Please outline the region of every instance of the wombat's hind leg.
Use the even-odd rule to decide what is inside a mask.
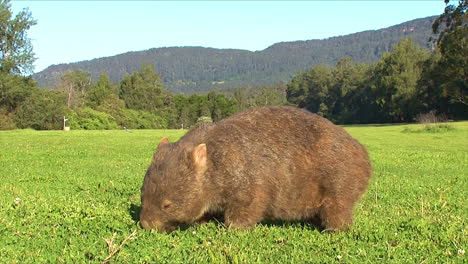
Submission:
[[[346,231],[351,227],[353,222],[352,217],[352,205],[344,201],[338,200],[326,199],[322,205],[320,209],[319,215],[322,222],[322,224],[325,229],[324,231]]]

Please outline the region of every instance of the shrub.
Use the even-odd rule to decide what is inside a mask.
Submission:
[[[211,117],[204,116],[200,116],[197,120],[196,124],[197,122],[197,124],[208,123],[212,123],[213,121]]]
[[[67,118],[69,119],[68,124],[72,129],[100,130],[101,129],[107,130],[110,129],[118,129],[119,127],[114,117],[106,113],[100,112],[92,109],[88,107],[84,107],[77,110],[76,112],[72,111],[69,112]]]
[[[415,119],[417,123],[423,124],[427,124],[443,122],[447,122],[448,120],[447,116],[444,114],[437,115],[435,110],[433,110],[429,112],[424,114],[419,114]]]
[[[447,132],[455,129],[452,125],[446,124],[439,124],[435,125],[425,125],[424,128],[421,129],[422,132],[435,133]]]
[[[409,127],[405,127],[402,132],[403,133],[441,133],[450,131],[455,130],[455,129],[456,128],[449,124],[427,124],[417,129],[413,129]]]
[[[168,127],[168,121],[161,117],[145,111],[126,109],[121,109],[120,113],[117,117],[119,125],[123,127],[134,129],[159,129]]]

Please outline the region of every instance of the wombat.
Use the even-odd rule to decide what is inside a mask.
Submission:
[[[169,232],[183,224],[193,224],[208,214],[222,214],[226,227],[241,228],[252,228],[257,223],[264,220],[301,221],[307,222],[317,218],[324,229],[335,231],[346,230],[351,226],[353,209],[355,204],[366,189],[371,173],[371,166],[366,149],[345,131],[324,118],[301,109],[284,106],[255,108],[210,125],[201,125],[192,129],[176,142],[171,144],[167,138],[162,139],[146,173],[141,191],[142,206],[140,221],[143,228]]]

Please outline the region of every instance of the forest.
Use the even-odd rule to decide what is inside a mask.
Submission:
[[[320,64],[297,74],[286,83],[279,82],[259,87],[237,87],[191,95],[175,94],[164,86],[161,74],[155,70],[154,64],[142,64],[139,71],[125,74],[119,81],[112,81],[107,73],[102,72],[96,80],[90,72],[79,70],[69,71],[60,76],[53,89],[38,88],[37,82],[29,75],[34,59],[31,44],[25,33],[36,23],[29,11],[23,10],[14,17],[8,0],[1,0],[0,5],[0,21],[2,25],[0,37],[0,129],[30,128],[39,130],[62,129],[64,116],[68,119],[67,125],[74,129],[123,129],[189,128],[200,122],[214,122],[249,108],[258,106],[284,104],[295,105],[323,116],[338,124],[353,124],[413,122],[422,114],[431,112],[449,119],[468,119],[467,84],[467,53],[466,36],[468,32],[466,20],[466,1],[460,1],[458,5],[448,5],[444,13],[434,21],[432,28],[436,37],[428,45],[432,49],[422,48],[411,38],[403,38],[375,62],[357,62],[349,57],[343,57],[334,65]]]

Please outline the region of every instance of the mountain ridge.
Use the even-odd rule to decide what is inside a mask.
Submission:
[[[392,46],[404,37],[412,37],[415,42],[422,47],[428,47],[428,40],[432,35],[432,23],[438,16],[430,16],[401,23],[390,27],[374,30],[368,30],[341,36],[319,39],[277,42],[262,50],[254,51],[239,49],[222,49],[194,46],[186,46],[153,48],[141,51],[131,51],[115,55],[66,64],[52,65],[40,72],[33,75],[33,79],[37,81],[40,87],[54,88],[55,84],[63,73],[72,70],[80,70],[90,72],[95,81],[101,72],[106,72],[113,82],[117,82],[126,74],[140,69],[141,63],[151,63],[155,65],[155,70],[162,74],[162,81],[167,89],[177,93],[191,93],[235,87],[249,86],[254,87],[271,84],[288,82],[292,76],[298,72],[304,71],[318,64],[333,65],[340,59],[347,56],[358,62],[376,62],[384,52],[390,51]]]

